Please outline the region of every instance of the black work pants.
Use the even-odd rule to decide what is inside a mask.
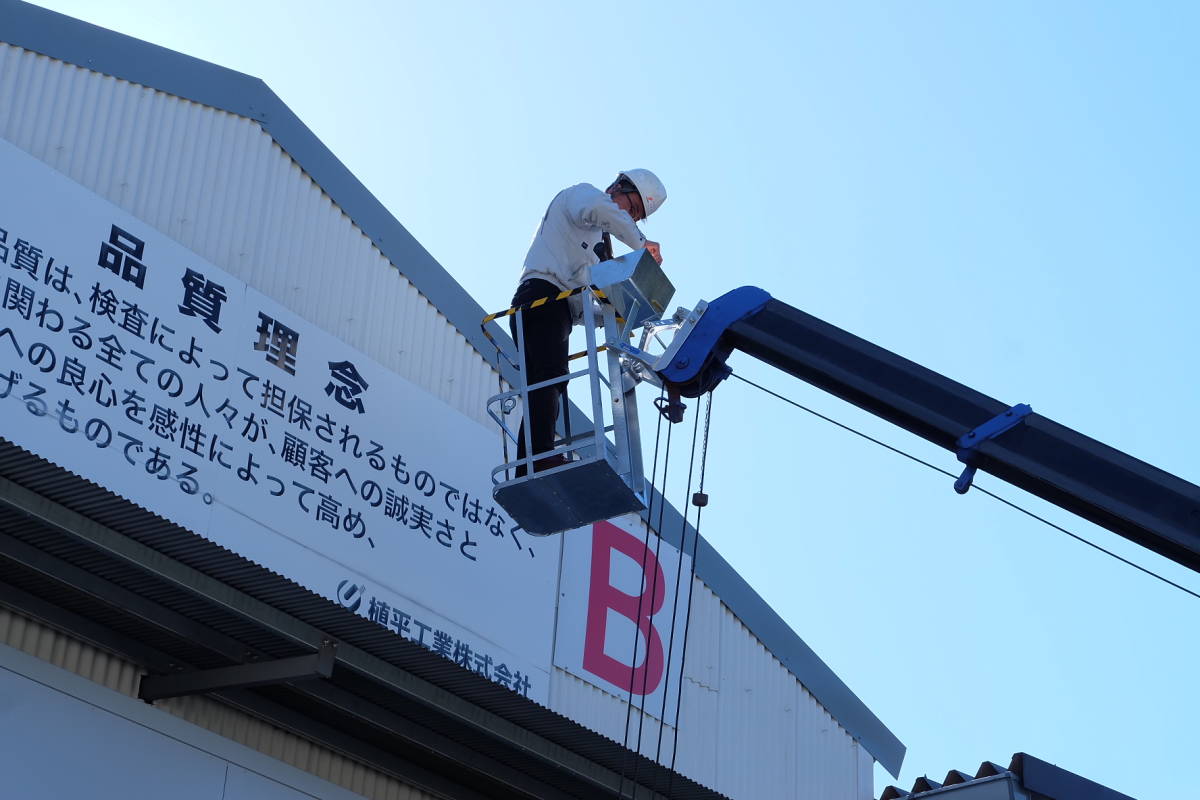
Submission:
[[[569,337],[573,321],[566,300],[549,302],[537,308],[524,310],[521,314],[525,350],[524,357],[526,382],[530,385],[565,375],[568,371]],[[552,449],[561,400],[566,388],[565,382],[531,392],[518,437],[518,459],[526,456],[524,430],[528,422],[532,447],[535,455]],[[539,279],[527,279],[520,284],[512,300],[511,306],[522,305],[543,297],[552,297],[561,291],[555,284]],[[510,328],[514,341],[520,343],[517,327],[517,314],[510,317]],[[518,469],[518,476],[525,474],[523,469]]]

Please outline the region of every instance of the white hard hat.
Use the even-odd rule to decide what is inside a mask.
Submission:
[[[652,214],[665,202],[667,195],[664,185],[654,173],[645,169],[632,169],[621,172],[618,178],[625,177],[633,184],[641,198],[647,217]]]

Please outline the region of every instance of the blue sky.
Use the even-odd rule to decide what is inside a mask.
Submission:
[[[557,189],[582,180],[604,185],[619,168],[649,166],[665,180],[671,198],[646,227],[685,306],[746,283],[1003,401],[1031,403],[1036,411],[1197,483],[1196,433],[1200,184],[1197,36],[1200,6],[1183,2],[646,3],[642,4],[277,2],[212,0],[200,3],[47,1],[39,4],[262,78],[486,309],[505,308],[534,225]],[[1196,623],[1200,602],[975,493],[959,498],[944,478],[732,381],[716,393],[703,534],[909,747],[900,785],[1025,751],[1142,799],[1194,794]],[[751,360],[733,357],[737,372],[951,470],[954,457]],[[978,482],[1200,592],[1200,576],[983,475]]]

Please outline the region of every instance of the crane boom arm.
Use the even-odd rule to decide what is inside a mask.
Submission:
[[[706,312],[721,327],[676,348],[669,365],[658,374],[689,396],[713,388],[729,372],[723,361],[732,350],[739,350],[845,400],[948,450],[962,452],[962,436],[1008,411],[1010,406],[818,319],[748,286],[709,303]],[[974,466],[1190,568],[1200,572],[1200,487],[1038,414],[1030,413],[1021,423],[969,450]]]

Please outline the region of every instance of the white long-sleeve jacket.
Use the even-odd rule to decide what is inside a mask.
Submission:
[[[636,249],[643,247],[646,239],[629,214],[620,208],[608,194],[589,184],[583,183],[561,190],[551,202],[535,234],[525,259],[521,279],[542,278],[566,290],[578,288],[589,283],[591,267],[600,261],[595,249],[602,240],[603,233],[607,232],[631,248]]]

